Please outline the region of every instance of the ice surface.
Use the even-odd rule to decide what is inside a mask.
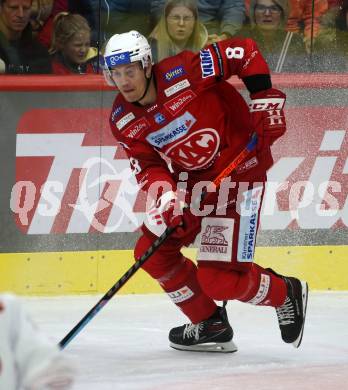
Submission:
[[[178,311],[165,295],[149,295],[115,296],[106,306],[65,349],[65,353],[73,356],[78,363],[79,370],[73,390],[223,390],[228,389],[249,390],[343,390],[348,389],[348,292],[336,293],[312,292],[309,297],[307,321],[302,345],[298,350],[282,342],[274,309],[266,307],[255,307],[237,302],[229,302],[227,309],[235,334],[234,340],[240,351],[230,354],[184,352],[171,349],[168,345],[168,332],[171,327],[180,325],[186,321],[182,313]],[[77,296],[52,298],[25,298],[29,312],[44,332],[58,343],[98,300],[98,296]]]

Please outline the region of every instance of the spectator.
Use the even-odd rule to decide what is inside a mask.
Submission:
[[[198,12],[199,18],[206,27],[209,35],[208,40],[208,44],[234,36],[241,29],[245,16],[245,9],[244,0],[197,0]],[[157,19],[161,14],[165,4],[165,0],[151,0],[151,12]]]
[[[30,21],[33,32],[38,32],[40,31],[52,12],[54,0],[33,0],[31,12]]]
[[[244,0],[198,0],[199,17],[208,29],[209,37],[208,43],[212,43],[218,41],[231,37],[237,34],[242,27],[245,17],[245,7]]]
[[[163,14],[158,24],[150,35],[149,40],[152,49],[153,57],[155,62],[176,54],[186,49],[193,51],[198,51],[207,44],[208,35],[207,31],[203,24],[198,21],[198,11],[194,0],[169,0],[166,4]]]
[[[343,0],[343,1],[336,19],[337,35],[337,45],[338,51],[341,57],[343,62],[342,66],[339,70],[347,72],[348,70],[348,0]]]
[[[299,71],[301,72],[309,70],[309,58],[306,52],[302,38],[299,34],[288,32],[285,29],[289,12],[288,4],[288,0],[250,0],[250,7],[249,11],[250,19],[250,26],[245,26],[241,32],[241,35],[252,38],[256,41],[268,64],[271,70],[277,72],[293,72]]]
[[[102,34],[105,40],[116,33],[123,33],[124,31],[128,31],[132,29],[136,29],[144,35],[148,36],[156,23],[151,12],[153,0],[101,0],[100,4],[102,12]],[[162,7],[165,1],[166,0],[162,0]],[[91,0],[95,3],[99,0]],[[156,7],[156,11],[158,11],[159,7]]]
[[[290,10],[287,26],[288,31],[296,33],[303,33],[305,46],[308,53],[313,52],[313,43],[320,33],[320,29],[321,17],[325,14],[328,9],[328,4],[327,0],[289,0]]]
[[[15,74],[27,74],[50,73],[51,67],[47,50],[33,37],[30,22],[30,17],[32,4],[32,0],[0,0],[0,58],[5,64],[5,72]]]
[[[91,30],[86,19],[80,15],[63,12],[56,15],[53,24],[52,42],[50,52],[53,56],[52,66],[54,74],[71,74],[75,73],[79,74],[94,73],[97,71],[96,61],[97,59],[97,49],[90,46]]]
[[[99,22],[98,24],[99,16],[99,8],[93,8],[94,3],[91,2],[95,0],[44,0],[44,4],[42,4],[42,0],[33,0],[39,4],[39,8],[45,8],[38,13],[41,14],[39,22],[35,22],[38,40],[48,49],[51,43],[54,17],[61,12],[68,12],[74,14],[76,13],[81,15],[86,18],[92,31],[91,40],[96,45],[99,41]],[[47,15],[49,1],[52,4],[50,13]],[[32,17],[35,17],[36,11]]]

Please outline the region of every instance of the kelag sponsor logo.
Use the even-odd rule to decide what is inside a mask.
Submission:
[[[169,70],[169,71],[165,73],[164,78],[167,82],[173,81],[172,80],[184,75],[186,73],[183,67],[184,66],[179,66],[174,68]]]
[[[196,94],[190,89],[178,95],[164,104],[165,108],[173,115],[181,110],[192,100],[196,97]]]
[[[161,112],[157,113],[154,115],[154,119],[157,124],[161,124],[165,122],[166,120],[165,116],[161,113],[159,113]]]
[[[134,138],[138,137],[142,134],[144,130],[150,127],[149,123],[145,117],[142,117],[131,125],[126,128],[123,132],[123,135],[129,138]]]
[[[202,73],[202,77],[205,78],[210,77],[215,75],[214,64],[213,58],[211,53],[209,49],[203,49],[200,51],[201,69]]]
[[[185,112],[185,114],[177,118],[166,126],[157,131],[150,134],[146,137],[147,141],[152,145],[156,147],[161,148],[164,146],[185,136],[192,126],[196,121],[196,120],[189,112]]]

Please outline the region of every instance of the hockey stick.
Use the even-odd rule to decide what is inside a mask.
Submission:
[[[59,343],[58,346],[63,350],[77,334],[86,326],[109,301],[126,283],[146,261],[163,243],[175,230],[177,226],[173,227],[169,226],[160,237],[158,237],[150,247],[107,292],[97,303],[74,327]],[[247,145],[236,157],[215,179],[213,183],[217,188],[223,179],[229,176],[232,171],[248,156],[251,151],[255,149],[257,142],[257,136],[255,132]],[[202,191],[201,200],[206,197],[207,191]]]

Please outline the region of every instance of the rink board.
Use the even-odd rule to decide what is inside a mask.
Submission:
[[[56,295],[68,294],[99,293],[105,292],[131,267],[134,261],[132,250],[115,250],[109,251],[26,253],[0,254],[0,291],[11,291],[20,294],[45,295],[51,294]],[[292,246],[290,247],[259,247],[256,251],[256,262],[266,267],[271,267],[281,274],[288,275],[293,275],[307,280],[312,290],[348,290],[348,246]],[[162,292],[160,288],[141,268],[127,284],[120,290],[119,294],[141,294]],[[195,249],[187,249],[183,252],[189,257],[195,259]]]

